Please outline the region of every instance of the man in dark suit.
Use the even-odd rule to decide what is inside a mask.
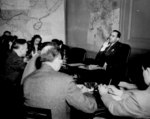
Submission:
[[[22,75],[24,69],[26,64],[23,59],[23,58],[26,54],[27,48],[27,44],[25,39],[16,39],[12,46],[12,51],[9,52],[7,59],[6,59],[4,64],[3,73],[1,75],[1,81],[3,81],[0,86],[1,90],[2,101],[3,102],[2,106],[3,112],[1,113],[5,115],[5,118],[10,118],[9,116],[11,115],[12,119],[14,115],[15,119],[17,114],[18,116],[19,103],[20,98],[18,94],[19,94],[20,87],[20,83]]]
[[[26,77],[23,80],[23,86],[25,101],[25,105],[44,108],[51,109],[52,115],[52,119],[70,119],[70,108],[73,107],[84,112],[89,113],[93,113],[97,108],[97,104],[95,100],[92,95],[82,93],[81,91],[76,85],[72,77],[66,74],[57,71],[60,69],[62,62],[61,55],[57,48],[53,46],[47,46],[43,49],[47,49],[45,51],[41,50],[40,60],[42,64],[40,69],[34,71]]]
[[[21,79],[22,75],[24,69],[26,64],[23,59],[25,57],[27,50],[27,43],[25,39],[17,39],[12,45],[12,50],[9,52],[8,57],[5,62],[4,75],[5,80],[8,82],[14,84],[12,85],[16,85],[20,84]]]
[[[124,62],[123,52],[124,50],[123,45],[120,41],[119,43],[120,36],[121,38],[121,33],[117,30],[113,30],[108,39],[102,46],[99,52],[96,57],[95,61],[97,62],[95,63],[101,66],[106,68],[106,74],[107,78],[105,79],[108,79],[103,82],[108,84],[110,79],[112,79],[112,84],[116,85],[120,82],[121,78],[121,67],[122,67],[124,63],[123,60]]]

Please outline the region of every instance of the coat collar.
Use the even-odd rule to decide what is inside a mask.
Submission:
[[[40,67],[40,71],[46,72],[44,71],[49,72],[56,72],[52,67],[45,63],[43,63],[41,69]]]

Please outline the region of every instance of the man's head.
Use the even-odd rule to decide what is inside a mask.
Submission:
[[[112,43],[113,43],[117,42],[120,38],[121,37],[121,33],[117,30],[113,30],[109,37],[109,41]]]
[[[61,68],[62,62],[61,54],[60,53],[60,49],[59,48],[52,45],[48,45],[44,47],[41,51],[41,62],[45,62],[51,66],[55,71],[57,71]]]
[[[62,47],[60,46],[64,43],[62,42],[64,41],[56,39],[52,39],[52,41],[51,41],[53,44],[54,45],[57,47]]]
[[[6,36],[11,36],[11,32],[9,31],[4,31],[3,35]]]
[[[14,43],[13,41],[12,47],[12,51],[13,49],[16,53],[17,51],[17,53],[20,57],[24,57],[26,55],[27,49],[27,43],[25,39],[16,39]]]

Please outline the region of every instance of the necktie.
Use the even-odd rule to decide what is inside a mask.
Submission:
[[[111,47],[111,43],[109,41],[108,46],[105,50],[107,52]]]

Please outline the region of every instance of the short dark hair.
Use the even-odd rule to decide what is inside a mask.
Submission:
[[[19,45],[23,45],[28,42],[24,39],[17,39],[13,42],[12,47],[12,49],[18,49],[19,47]]]
[[[11,35],[11,32],[9,31],[4,31],[3,34],[4,35],[8,34]]]
[[[59,46],[63,44],[63,41],[61,40],[56,39],[52,39],[51,42],[55,45]]]
[[[117,30],[114,30],[112,31],[117,33],[117,38],[120,38],[121,36],[121,32]]]
[[[39,38],[40,40],[40,44],[42,41],[42,37],[40,35],[36,34],[32,37],[31,42],[35,43],[34,42],[36,38]]]
[[[46,41],[48,42],[43,42],[41,46],[41,50],[48,45],[53,45],[52,42]]]

